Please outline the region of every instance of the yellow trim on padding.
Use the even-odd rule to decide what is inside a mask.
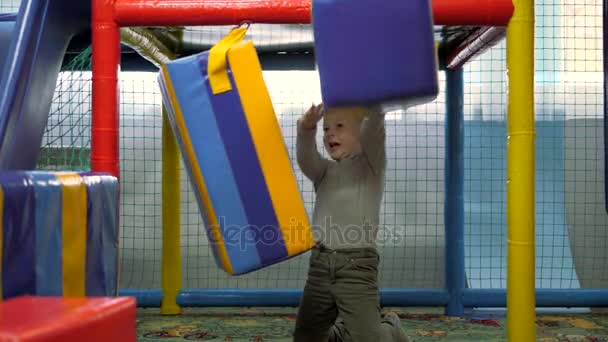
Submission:
[[[227,72],[226,53],[233,45],[241,41],[245,36],[247,28],[240,27],[234,29],[210,49],[207,68],[207,72],[211,89],[214,95],[231,90],[232,89],[229,77]]]
[[[265,179],[289,255],[299,254],[313,246],[314,240],[305,209],[293,172],[281,131],[276,118],[272,103],[263,78],[260,64],[254,47],[251,41],[246,41],[233,46],[228,52],[228,57],[233,75],[258,156]]]
[[[182,112],[177,99],[167,68],[163,65],[161,68],[162,70],[166,88],[169,95],[171,104],[174,109],[176,125],[178,129],[183,143],[187,158],[190,162],[192,166],[192,176],[203,201],[209,222],[208,222],[213,241],[217,246],[219,253],[220,261],[228,274],[233,274],[233,269],[223,239],[220,229],[205,183],[204,178],[200,170],[199,164],[193,149],[190,137],[184,121]]]
[[[63,269],[63,296],[85,296],[86,239],[87,235],[87,198],[86,187],[81,177],[75,173],[66,173],[60,172],[55,175],[62,186],[62,231],[63,251],[62,255]]]

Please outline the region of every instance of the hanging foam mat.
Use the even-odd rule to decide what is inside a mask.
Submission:
[[[159,81],[169,118],[193,185],[218,266],[228,273],[234,275],[247,273],[291,258],[307,251],[314,245],[312,232],[295,176],[271,100],[265,84],[256,51],[251,41],[243,41],[247,28],[240,27],[234,29],[209,51],[172,61],[162,66]]]
[[[314,34],[315,57],[319,70],[322,98],[326,106],[381,105],[388,110],[401,108],[432,101],[438,94],[438,72],[431,6],[429,0],[312,0],[312,23]]]

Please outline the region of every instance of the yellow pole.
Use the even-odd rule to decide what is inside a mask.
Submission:
[[[166,315],[175,315],[181,313],[181,309],[177,304],[176,300],[178,292],[181,288],[182,272],[180,245],[180,175],[179,152],[176,140],[168,120],[167,113],[163,104],[162,111],[162,205],[162,284],[163,296],[161,306],[161,314]]]
[[[167,116],[166,109],[163,104],[162,112],[162,251],[161,287],[163,295],[161,305],[161,315],[175,315],[181,313],[181,308],[177,305],[176,298],[181,287],[182,273],[180,242],[180,176],[179,149]],[[148,30],[144,28],[121,28],[121,41],[126,43],[157,66],[174,59],[175,55],[164,43]],[[180,34],[177,40],[182,40]]]
[[[535,184],[535,151],[534,102],[534,0],[513,0],[515,10],[507,30],[507,64],[509,83],[508,110],[507,167],[507,212],[508,246],[507,302],[507,330],[508,340],[520,342],[535,341]]]

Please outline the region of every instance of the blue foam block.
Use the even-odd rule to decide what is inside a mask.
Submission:
[[[437,60],[434,38],[431,7],[428,0],[387,0],[380,2],[373,0],[313,0],[312,16],[315,44],[315,55],[320,76],[322,98],[325,106],[362,105],[375,105],[380,104],[387,108],[415,105],[433,100],[438,93]]]
[[[22,295],[57,296],[66,295],[65,288],[66,283],[82,284],[80,296],[115,296],[118,290],[118,211],[119,191],[118,180],[112,176],[90,173],[70,173],[78,180],[67,185],[58,179],[68,173],[33,171],[6,171],[0,173],[0,297],[5,299]],[[71,218],[79,217],[75,222],[81,222],[83,226],[75,228],[85,231],[81,239],[74,238],[73,227],[68,221],[67,212]],[[66,201],[65,192],[67,187],[74,188],[83,186],[85,191]],[[65,270],[67,260],[72,266],[75,262],[82,267]]]

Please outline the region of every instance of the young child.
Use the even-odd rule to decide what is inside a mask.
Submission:
[[[298,120],[296,146],[298,164],[304,175],[314,183],[316,198],[312,222],[315,232],[317,243],[311,254],[308,276],[298,313],[293,341],[323,342],[330,341],[377,342],[390,341],[408,341],[397,315],[393,313],[381,317],[377,276],[379,261],[375,240],[378,228],[380,208],[383,195],[386,163],[384,115],[378,111],[360,107],[334,108],[323,110],[322,105],[314,105]],[[317,123],[323,118],[323,143],[332,160],[321,156],[316,145]]]

